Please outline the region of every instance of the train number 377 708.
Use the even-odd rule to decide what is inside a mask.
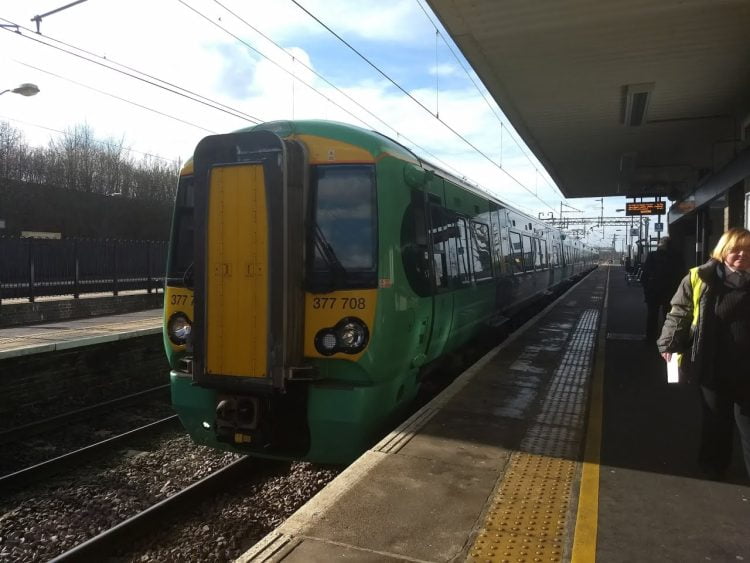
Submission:
[[[312,305],[314,309],[327,309],[332,310],[336,309],[341,310],[363,310],[367,307],[366,299],[362,297],[314,297]]]

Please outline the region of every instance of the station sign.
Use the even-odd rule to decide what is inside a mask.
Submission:
[[[666,202],[662,201],[655,201],[651,202],[626,202],[626,216],[660,215],[666,213]]]
[[[657,232],[662,232],[663,230],[663,223],[659,222],[658,222],[654,224],[654,231]]]
[[[639,236],[640,233],[638,228],[631,228],[630,231],[630,235],[634,237]]]

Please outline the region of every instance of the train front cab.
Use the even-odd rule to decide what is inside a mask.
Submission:
[[[165,341],[170,358],[173,405],[194,440],[215,447],[273,457],[335,462],[350,461],[364,449],[396,402],[413,397],[413,388],[407,394],[393,375],[374,381],[368,349],[375,324],[378,277],[377,209],[374,156],[365,149],[328,139],[323,143],[313,138],[292,140],[261,130],[205,138],[194,153],[192,177],[186,173],[181,182],[181,191],[175,211],[165,310]],[[191,238],[186,218],[180,219],[180,201],[188,207],[194,199],[192,264],[188,265],[180,236]],[[357,208],[341,209],[341,185],[346,185],[346,197]],[[189,342],[179,339],[186,326],[190,330]]]

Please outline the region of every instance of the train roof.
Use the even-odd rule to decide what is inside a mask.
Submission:
[[[417,156],[413,151],[391,138],[376,131],[345,123],[326,120],[276,120],[262,123],[234,131],[235,133],[264,130],[272,132],[282,138],[303,135],[315,136],[334,139],[360,147],[369,152],[375,158],[388,154],[397,158],[416,163],[426,169],[437,173],[465,189],[507,208],[520,215],[538,223],[539,219],[519,210],[501,199],[492,193],[463,179],[428,161]],[[584,246],[589,246],[581,241]]]
[[[533,219],[530,215],[518,210],[492,193],[463,179],[420,157],[407,147],[385,135],[376,131],[362,128],[355,125],[339,122],[324,120],[281,120],[268,122],[237,131],[268,130],[282,137],[297,135],[311,135],[335,139],[361,147],[367,150],[376,158],[384,153],[420,164],[423,168],[437,172],[442,176],[465,189],[513,210],[523,216]]]
[[[385,153],[403,159],[416,162],[418,158],[410,149],[380,133],[349,124],[324,120],[281,120],[263,123],[243,129],[237,132],[260,130],[266,130],[274,133],[283,138],[298,135],[308,135],[334,139],[360,147],[368,151],[375,159]]]

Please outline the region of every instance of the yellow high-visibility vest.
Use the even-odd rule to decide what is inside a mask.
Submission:
[[[692,327],[697,328],[699,319],[700,293],[701,295],[702,288],[704,281],[698,276],[698,267],[690,268],[690,279],[692,291],[693,310]],[[679,353],[677,356],[678,365],[681,365],[683,354]]]

